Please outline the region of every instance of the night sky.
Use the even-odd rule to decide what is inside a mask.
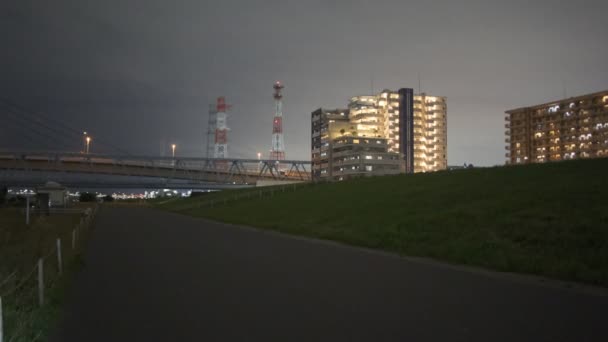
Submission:
[[[405,87],[417,88],[420,73],[423,92],[448,97],[448,164],[496,165],[505,163],[504,110],[515,108],[601,90],[608,89],[608,1],[333,1],[233,1],[159,1],[155,0],[53,1],[0,1],[0,99],[9,100],[49,118],[45,123],[60,121],[78,130],[88,130],[94,138],[92,152],[114,152],[110,147],[96,144],[98,137],[131,153],[157,155],[174,141],[178,146],[178,155],[204,156],[208,104],[223,94],[234,107],[229,118],[230,156],[256,158],[256,151],[267,153],[270,148],[273,110],[272,83],[280,79],[284,84],[284,131],[288,159],[310,159],[310,112],[319,107],[344,107],[351,96],[371,93],[372,81],[375,91]],[[29,126],[0,110],[0,149],[80,149],[78,137],[22,132]]]

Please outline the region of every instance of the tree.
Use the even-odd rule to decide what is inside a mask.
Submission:
[[[85,192],[81,193],[79,198],[80,202],[95,202],[96,200],[96,194],[92,193]]]
[[[111,195],[107,195],[103,197],[103,201],[106,202],[110,202],[114,201],[114,199]]]
[[[340,132],[343,136],[344,135],[346,131],[344,130],[346,129],[341,129]]]

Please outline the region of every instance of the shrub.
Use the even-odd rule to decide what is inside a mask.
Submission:
[[[95,202],[96,200],[96,194],[92,193],[85,192],[81,193],[79,198],[80,202]]]

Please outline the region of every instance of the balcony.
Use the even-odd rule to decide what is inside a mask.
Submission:
[[[510,153],[506,153],[505,156],[506,158],[510,158]]]
[[[505,121],[511,121],[511,119],[509,115],[505,116]]]
[[[510,138],[506,138],[505,141],[505,143],[510,143],[511,141],[511,139]]]
[[[510,129],[510,124],[506,123],[508,124],[505,124],[505,128]]]
[[[511,150],[511,147],[509,146],[505,146],[505,149],[509,151]]]

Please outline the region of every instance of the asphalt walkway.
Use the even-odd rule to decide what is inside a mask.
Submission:
[[[608,297],[458,269],[410,260],[360,249],[208,222],[204,220],[143,208],[101,208],[86,254],[86,267],[76,277],[73,290],[68,299],[66,316],[52,340],[73,342],[164,341],[608,341]]]

